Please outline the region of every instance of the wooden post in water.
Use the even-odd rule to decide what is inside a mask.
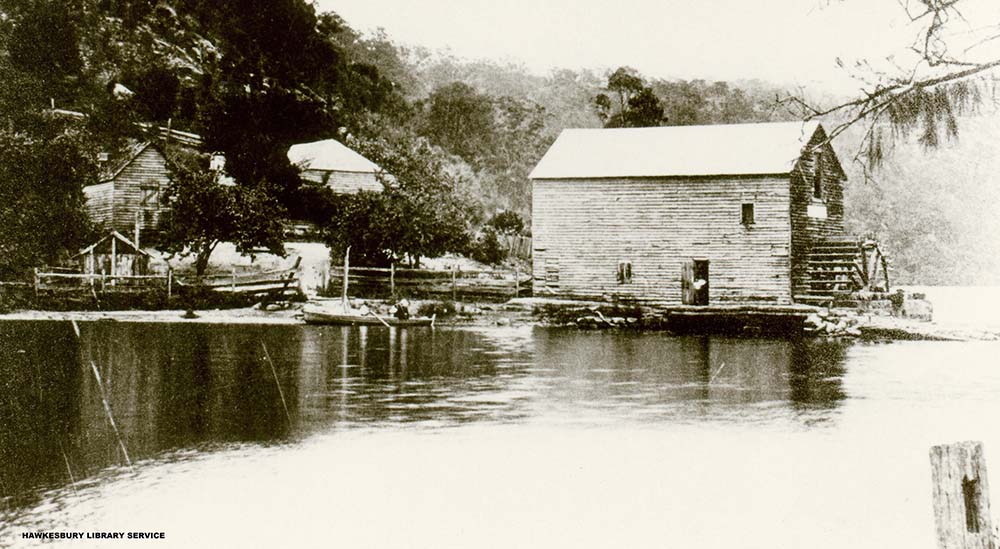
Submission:
[[[393,261],[390,265],[390,293],[391,299],[395,300],[396,295],[395,286],[395,264]]]
[[[39,291],[40,279],[39,274],[39,270],[36,266],[34,269],[34,293],[36,298],[38,297]]]
[[[235,266],[231,266],[231,289],[235,294],[236,282],[236,270]]]
[[[935,446],[930,449],[930,459],[932,468],[933,502],[939,549],[995,549],[989,502],[989,489],[981,442],[968,441],[952,444]]]
[[[516,298],[519,296],[519,267],[515,265],[514,274],[514,288],[513,297]]]
[[[167,295],[168,301],[171,297],[172,291],[172,269],[168,267],[167,280]]]

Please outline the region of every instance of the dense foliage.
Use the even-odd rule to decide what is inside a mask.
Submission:
[[[607,90],[613,94],[614,98],[602,92],[594,98],[594,104],[601,119],[606,127],[639,127],[658,126],[665,121],[661,101],[634,68],[621,67],[608,76]]]
[[[97,181],[96,157],[88,145],[86,136],[75,123],[56,117],[40,117],[29,130],[12,131],[6,128],[0,128],[0,237],[0,280],[7,280],[25,275],[34,267],[52,263],[85,245],[93,234],[84,207],[83,185]]]
[[[177,153],[171,156],[171,182],[162,195],[162,199],[169,208],[161,225],[161,247],[166,251],[186,256],[194,253],[196,272],[199,276],[205,273],[210,255],[220,242],[233,242],[239,252],[249,254],[262,247],[275,254],[283,254],[283,210],[274,198],[267,181],[263,180],[256,185],[219,185],[219,173],[209,168],[209,158],[205,155],[189,155]]]
[[[385,130],[379,138],[347,138],[346,142],[392,174],[381,176],[384,190],[380,192],[363,192],[339,198],[338,212],[330,218],[325,228],[326,239],[333,257],[342,257],[347,248],[351,248],[352,261],[364,265],[385,266],[392,262],[403,261],[417,267],[422,257],[436,257],[448,252],[463,252],[468,246],[472,227],[478,220],[478,207],[462,189],[460,180],[446,171],[442,156],[423,139]]]

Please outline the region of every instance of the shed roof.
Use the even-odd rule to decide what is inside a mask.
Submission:
[[[292,145],[288,152],[288,158],[292,163],[305,169],[327,171],[355,172],[364,173],[378,173],[384,170],[363,156],[334,139],[328,139],[315,142]]]
[[[563,131],[529,176],[533,179],[753,175],[790,174],[808,142],[821,126],[816,122],[782,122],[775,123],[606,129],[568,129]]]
[[[88,246],[72,257],[74,258],[94,252],[103,244],[113,239],[118,240],[127,246],[124,248],[116,249],[117,253],[126,254],[139,254],[149,256],[151,255],[137,246],[129,239],[115,230],[111,230],[108,234],[89,246]]]

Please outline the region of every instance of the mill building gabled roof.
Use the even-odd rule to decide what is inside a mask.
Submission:
[[[823,131],[819,122],[787,122],[719,125],[600,129],[568,129],[563,131],[530,174],[530,179],[576,179],[599,178],[738,176],[743,175],[775,175],[791,173],[807,146],[816,134]],[[838,170],[843,176],[843,170],[834,158]]]

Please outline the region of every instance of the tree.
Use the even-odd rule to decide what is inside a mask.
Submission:
[[[454,82],[435,89],[427,99],[427,108],[422,133],[445,150],[462,158],[471,163],[475,163],[487,152],[490,136],[495,132],[494,123],[495,116],[492,97],[480,93],[470,86],[460,82]]]
[[[815,105],[800,96],[788,96],[781,102],[802,109],[803,118],[809,120],[833,116],[839,121],[827,132],[832,141],[851,127],[864,125],[864,134],[853,160],[863,165],[866,178],[870,168],[879,164],[896,136],[919,131],[919,140],[926,147],[935,147],[945,138],[958,136],[958,116],[971,111],[986,100],[996,100],[997,71],[1000,65],[995,49],[1000,40],[1000,22],[972,23],[964,17],[963,8],[974,7],[969,0],[899,0],[900,7],[916,30],[916,35],[908,50],[908,57],[891,59],[890,68],[880,68],[871,60],[858,61],[852,68],[854,75],[863,85],[862,91],[856,98],[828,107]],[[844,68],[844,62],[838,59],[838,64]]]
[[[506,235],[517,235],[522,233],[525,227],[524,220],[515,212],[509,210],[505,210],[493,216],[486,224],[495,229],[498,233]]]
[[[395,261],[408,260],[411,265],[418,266],[421,257],[437,257],[448,252],[461,252],[468,248],[472,226],[478,219],[478,210],[471,198],[463,192],[461,183],[446,171],[442,156],[424,140],[402,132],[385,129],[378,138],[346,137],[345,142],[385,169],[387,174],[381,177],[385,189],[381,193],[363,192],[344,198],[337,215],[332,216],[325,228],[326,239],[333,257],[341,257],[348,246],[359,264],[383,266]]]
[[[220,242],[234,242],[238,253],[249,254],[260,248],[266,248],[272,253],[284,255],[282,222],[284,211],[274,198],[266,180],[254,185],[224,185],[219,183],[217,172],[208,169],[208,156],[175,152],[171,157],[171,180],[161,198],[168,208],[161,225],[162,250],[184,256],[194,254],[196,273],[199,277],[205,274],[210,256]]]
[[[36,114],[34,125],[26,130],[0,129],[0,228],[0,279],[22,276],[32,268],[56,261],[65,254],[75,252],[84,245],[93,234],[85,208],[84,185],[98,182],[96,153],[90,146],[86,133],[75,122],[50,115]]]
[[[604,93],[598,94],[593,101],[598,115],[606,127],[639,127],[658,126],[664,121],[663,108],[658,98],[651,88],[647,87],[643,79],[636,70],[629,67],[621,67],[608,76],[607,90],[614,93],[616,100]]]

